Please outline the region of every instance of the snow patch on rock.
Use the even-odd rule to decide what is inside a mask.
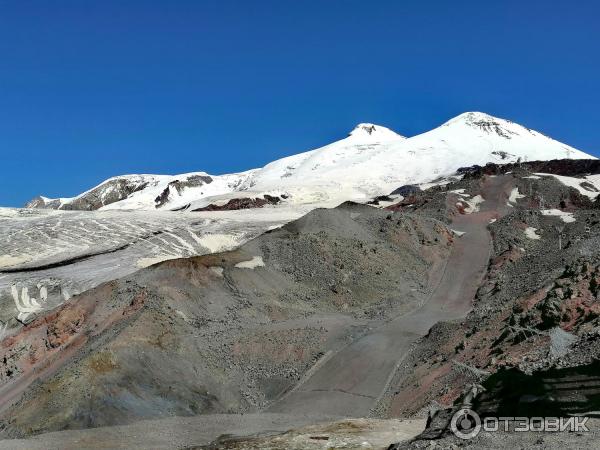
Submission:
[[[536,234],[537,228],[531,227],[527,227],[524,232],[525,232],[526,237],[533,240],[538,240],[542,237],[540,235]]]
[[[516,187],[512,189],[512,190],[507,203],[508,206],[512,206],[517,203],[517,200],[525,197],[525,195],[520,194],[518,188],[519,187]]]
[[[559,180],[562,184],[576,189],[583,195],[593,200],[597,198],[600,193],[600,175],[590,175],[583,178],[579,178],[563,176],[552,174],[545,174],[541,173],[537,175],[552,176]]]
[[[239,245],[239,240],[236,236],[227,234],[207,234],[198,238],[197,242],[204,247],[205,247],[212,253],[223,251],[231,250]]]
[[[259,267],[263,267],[266,265],[265,264],[262,257],[260,256],[255,256],[250,260],[241,262],[236,264],[235,266],[236,268],[253,269]]]
[[[472,199],[468,200],[461,200],[468,205],[464,210],[465,214],[470,214],[475,212],[479,212],[480,204],[484,202],[483,196],[479,195],[475,195]]]
[[[547,209],[545,210],[541,210],[542,215],[549,216],[557,216],[561,218],[565,223],[571,223],[576,221],[575,216],[574,218],[573,213],[567,212],[562,211],[557,209]]]

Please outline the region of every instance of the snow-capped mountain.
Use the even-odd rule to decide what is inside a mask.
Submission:
[[[74,198],[50,199],[39,197],[26,206],[36,208],[75,209],[177,209],[190,205],[194,208],[242,197],[260,197],[266,195],[279,195],[289,203],[333,205],[345,200],[361,200],[388,193],[402,185],[423,183],[452,174],[461,167],[490,162],[515,162],[519,160],[584,159],[596,159],[590,155],[515,123],[478,112],[468,112],[458,116],[431,131],[409,138],[402,136],[387,128],[362,122],[345,138],[320,148],[277,160],[262,168],[240,173],[214,176],[201,172],[172,176],[148,175],[129,175],[109,179],[100,185]]]
[[[96,210],[101,208],[106,205],[124,200],[132,194],[139,191],[167,182],[170,177],[157,175],[145,175],[128,175],[112,177],[103,182],[99,185],[73,198],[62,198],[52,199],[42,196],[37,197],[26,204],[26,208],[40,208],[74,210]]]
[[[138,175],[127,175],[112,177],[93,188],[75,197],[51,199],[43,196],[37,197],[26,204],[26,208],[39,208],[69,210],[99,210],[111,205],[119,204],[121,209],[158,209],[168,204],[189,202],[205,196],[213,196],[235,191],[254,171],[249,171],[237,174],[212,176],[204,172],[195,172],[173,176],[144,174]]]

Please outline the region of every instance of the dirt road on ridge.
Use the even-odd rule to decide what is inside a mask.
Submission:
[[[510,176],[484,178],[481,194],[485,201],[480,204],[480,210],[471,214],[456,216],[449,228],[466,234],[456,239],[445,269],[433,283],[437,285],[428,300],[416,310],[387,322],[334,353],[329,353],[307,373],[298,386],[263,411],[250,414],[209,414],[187,418],[177,417],[137,422],[129,426],[96,428],[49,433],[27,439],[0,441],[0,448],[78,448],[97,449],[108,445],[115,448],[178,448],[207,443],[224,434],[247,435],[267,431],[282,431],[314,423],[351,417],[367,417],[384,393],[399,364],[408,353],[415,341],[425,334],[436,322],[464,317],[471,308],[471,304],[488,264],[491,242],[487,226],[492,218],[502,216],[508,208],[506,202],[513,183]]]
[[[271,412],[304,414],[314,412],[330,415],[353,417],[366,417],[384,392],[399,363],[406,355],[412,344],[438,322],[462,318],[470,311],[471,304],[488,264],[491,242],[487,226],[491,219],[501,216],[506,212],[508,194],[512,188],[511,177],[485,177],[481,194],[484,199],[479,211],[455,217],[450,228],[465,233],[456,241],[443,274],[428,301],[415,311],[392,320],[346,346],[320,365],[300,386],[271,405],[266,411]]]

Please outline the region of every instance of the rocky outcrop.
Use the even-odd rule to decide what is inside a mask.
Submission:
[[[600,308],[598,300],[600,281],[600,260],[597,252],[600,229],[597,210],[589,198],[580,198],[579,193],[552,177],[531,177],[531,171],[554,172],[567,176],[580,177],[597,171],[597,161],[552,161],[544,164],[532,163],[526,170],[518,165],[500,166],[490,165],[465,171],[468,176],[448,189],[468,200],[475,192],[472,187],[487,174],[497,175],[511,172],[517,187],[516,194],[510,202],[512,213],[489,224],[494,246],[486,276],[478,291],[472,312],[460,323],[439,323],[419,344],[397,376],[386,414],[403,416],[434,411],[426,432],[412,443],[396,448],[422,448],[430,445],[429,439],[439,439],[438,448],[452,448],[458,441],[449,431],[449,421],[473,387],[482,387],[471,399],[471,406],[483,416],[562,416],[598,412],[597,398],[600,391],[597,380],[600,334]],[[555,216],[540,213],[541,198],[545,209],[554,208]],[[528,237],[525,231],[532,227],[538,232],[539,240]],[[489,441],[472,440],[473,445],[488,448]],[[572,214],[566,222],[561,219],[561,214]],[[579,443],[568,448],[585,447]]]
[[[244,209],[261,208],[267,205],[275,205],[281,202],[281,198],[277,196],[273,196],[265,194],[263,197],[249,198],[238,198],[229,200],[226,204],[221,205],[211,204],[201,208],[194,209],[191,211],[218,211],[237,210]]]
[[[61,209],[64,210],[71,210],[92,211],[127,198],[133,193],[140,191],[146,188],[153,181],[142,176],[126,176],[120,177],[112,178],[91,190],[77,197],[68,199],[46,199],[42,197],[37,197],[25,205],[26,208]]]
[[[197,187],[212,183],[214,179],[210,176],[206,175],[193,175],[181,180],[176,180],[169,182],[166,188],[162,191],[160,195],[155,198],[155,207],[160,208],[169,201],[172,190],[175,190],[180,196],[186,188],[193,187]]]
[[[30,209],[59,209],[61,203],[59,199],[48,199],[42,196],[38,196],[26,203],[24,207]]]
[[[484,166],[474,166],[461,168],[457,171],[467,177],[479,178],[483,175],[494,175],[505,174],[516,170],[527,171],[533,173],[543,173],[573,177],[578,177],[587,175],[600,174],[600,160],[596,159],[558,159],[560,160],[540,161],[523,161],[519,163],[501,164],[489,163]]]
[[[400,195],[404,197],[408,197],[408,196],[417,194],[417,193],[421,192],[421,188],[417,185],[405,185],[396,189],[389,194],[392,195]]]

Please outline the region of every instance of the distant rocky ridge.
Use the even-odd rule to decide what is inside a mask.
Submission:
[[[40,196],[33,199],[24,206],[27,208],[40,208],[89,211],[99,209],[105,206],[125,199],[134,193],[142,190],[146,188],[152,183],[157,183],[152,177],[142,176],[128,176],[111,178],[100,185],[73,199],[66,200],[60,199],[50,199]]]

